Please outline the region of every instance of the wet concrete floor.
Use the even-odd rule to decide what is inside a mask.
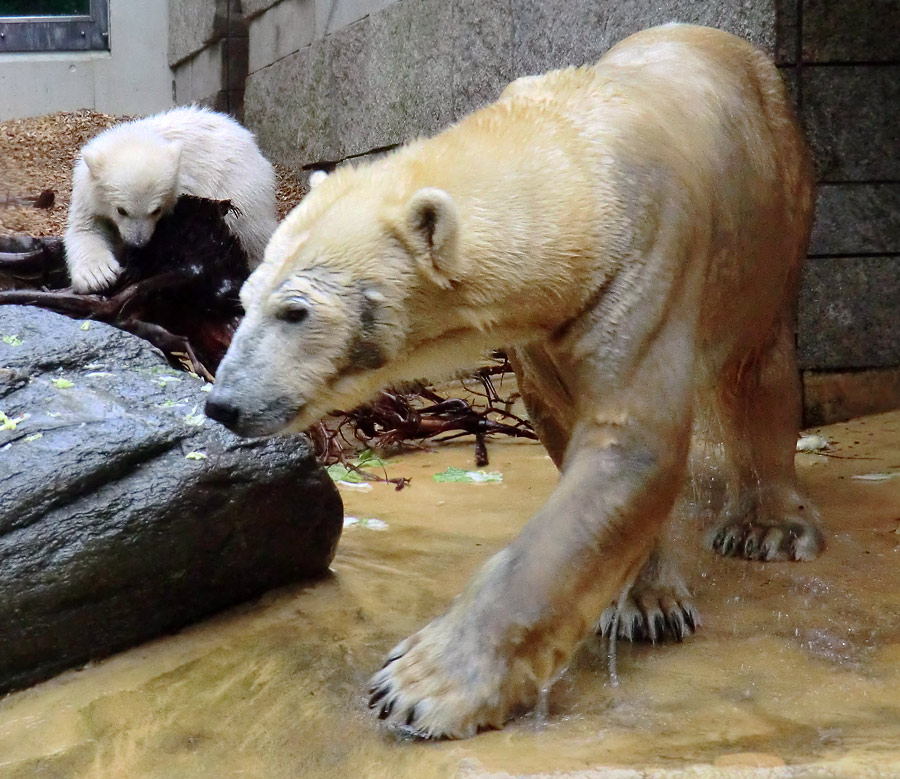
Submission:
[[[461,444],[403,456],[388,466],[390,476],[412,476],[412,486],[398,493],[389,486],[342,490],[349,522],[329,580],[282,591],[171,637],[162,639],[0,700],[0,778],[130,778],[454,777],[557,776],[900,776],[900,411],[820,429],[833,442],[826,454],[798,454],[801,477],[822,511],[829,549],[816,562],[764,564],[722,559],[699,547],[699,533],[683,533],[686,570],[704,621],[699,633],[678,646],[618,645],[619,686],[611,687],[604,643],[589,641],[551,695],[547,717],[532,715],[466,742],[402,743],[380,730],[365,704],[366,681],[388,648],[441,611],[485,558],[505,544],[552,490],[557,473],[538,444],[496,442],[488,470],[502,473],[502,483],[436,483],[431,477],[451,466],[472,469],[472,448]]]

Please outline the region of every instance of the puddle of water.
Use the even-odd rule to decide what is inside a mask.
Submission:
[[[830,440],[827,453],[797,454],[802,478],[822,510],[829,548],[819,560],[803,564],[751,564],[696,551],[700,534],[685,532],[681,554],[704,621],[701,631],[683,644],[657,648],[618,642],[616,687],[611,685],[605,645],[590,641],[544,698],[542,711],[466,742],[400,743],[378,729],[366,707],[365,684],[388,648],[444,609],[481,562],[507,542],[553,489],[557,473],[540,447],[523,441],[493,444],[489,469],[503,474],[502,482],[485,484],[438,482],[431,477],[450,468],[474,470],[471,447],[453,446],[398,458],[389,475],[412,477],[411,486],[399,493],[387,484],[343,492],[348,524],[329,580],[277,592],[254,604],[0,701],[0,778],[85,777],[259,778],[500,776],[583,771],[604,766],[678,771],[696,765],[692,777],[762,760],[798,776],[805,765],[822,775],[855,775],[866,768],[900,772],[900,479],[858,480],[857,475],[900,472],[900,411],[814,431]]]

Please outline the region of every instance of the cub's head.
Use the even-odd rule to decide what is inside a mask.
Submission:
[[[243,435],[264,435],[287,429],[304,429],[334,408],[348,410],[369,399],[382,386],[415,376],[402,375],[415,363],[415,354],[429,323],[416,306],[428,290],[449,290],[459,271],[457,210],[453,201],[444,191],[431,188],[408,189],[396,180],[375,187],[364,172],[349,170],[330,175],[279,225],[267,248],[264,262],[250,277],[240,293],[246,314],[223,361],[205,408],[207,415]]]
[[[93,184],[94,206],[98,214],[115,224],[123,241],[130,246],[141,247],[149,241],[159,218],[173,208],[178,196],[181,145],[147,132],[135,131],[125,125],[99,137],[83,149],[82,158]]]

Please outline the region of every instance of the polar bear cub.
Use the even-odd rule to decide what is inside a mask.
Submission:
[[[258,150],[253,134],[228,116],[191,105],[119,125],[102,132],[85,145],[74,170],[72,196],[64,242],[72,285],[78,292],[91,292],[111,286],[122,272],[120,262],[124,246],[142,247],[150,240],[158,220],[171,209],[180,195],[230,200],[236,208],[225,219],[247,253],[251,270],[261,262],[265,247],[276,226],[274,169]]]

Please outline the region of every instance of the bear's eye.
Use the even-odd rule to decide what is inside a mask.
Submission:
[[[285,322],[295,324],[303,322],[308,316],[308,309],[301,305],[295,304],[290,307],[280,310],[277,315],[278,319]]]
[[[120,206],[116,208],[119,215],[127,217],[128,215],[128,211],[124,208]]]
[[[156,216],[160,215],[161,211],[161,207],[157,207],[152,212],[151,210],[150,215],[155,217]]]

